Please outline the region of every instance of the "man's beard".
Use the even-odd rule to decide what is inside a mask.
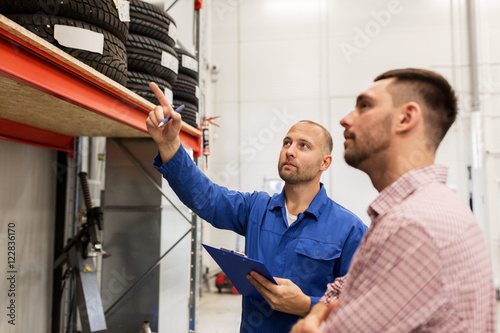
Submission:
[[[390,140],[385,140],[375,146],[375,145],[370,144],[364,147],[358,148],[358,150],[349,152],[346,150],[344,154],[344,158],[347,164],[358,169],[359,165],[378,153],[387,149],[390,145],[391,141]]]
[[[355,133],[348,134],[352,139],[351,146],[351,150],[346,149],[344,153],[344,158],[347,164],[353,167],[357,168],[365,161],[388,148],[391,144],[392,138],[390,131],[391,127],[391,118],[387,117],[383,122],[382,125],[377,132],[371,132],[370,135],[365,138],[364,142],[361,142],[362,146],[359,146],[360,142],[356,142],[356,137]],[[347,129],[345,132],[349,133]]]
[[[283,171],[283,164],[281,164],[279,170],[279,177],[287,183],[292,185],[300,183],[309,182],[313,180],[316,177],[317,173],[309,172],[305,173],[300,171],[301,169],[298,167],[294,167],[296,168],[295,172],[287,172]]]

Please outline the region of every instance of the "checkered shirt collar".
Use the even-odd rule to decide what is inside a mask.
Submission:
[[[383,190],[375,200],[371,204],[368,208],[367,212],[372,221],[379,216],[383,215],[389,211],[393,207],[402,201],[418,188],[432,182],[446,183],[448,171],[447,167],[440,165],[433,164],[428,166],[409,171]]]

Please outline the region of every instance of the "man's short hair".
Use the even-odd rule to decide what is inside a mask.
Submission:
[[[456,119],[457,113],[457,98],[453,89],[447,80],[439,74],[433,71],[422,69],[411,68],[391,70],[381,74],[374,79],[375,82],[384,79],[393,78],[396,80],[389,85],[388,89],[393,98],[394,105],[397,106],[407,102],[414,101],[422,105],[424,109],[424,120],[426,124],[426,132],[436,149]]]
[[[324,155],[331,155],[333,148],[333,141],[330,133],[325,127],[320,124],[313,121],[307,120],[302,120],[298,123],[304,122],[312,124],[318,126],[323,132],[324,140],[323,144],[322,149]]]

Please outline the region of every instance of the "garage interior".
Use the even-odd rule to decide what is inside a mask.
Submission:
[[[5,313],[0,318],[0,332],[74,332],[78,331],[136,333],[147,320],[153,332],[235,332],[239,326],[241,297],[226,289],[219,294],[215,281],[220,269],[202,247],[201,243],[243,251],[244,238],[229,231],[215,229],[183,205],[152,165],[158,149],[146,130],[145,120],[156,103],[138,75],[129,74],[128,85],[117,81],[33,32],[32,28],[18,24],[23,20],[5,8],[0,11],[0,113],[0,262],[5,278],[0,279],[0,303]],[[368,86],[376,75],[392,68],[416,67],[434,70],[445,76],[455,88],[460,100],[459,117],[438,150],[437,162],[449,168],[448,186],[473,210],[487,241],[497,292],[500,288],[500,133],[500,43],[500,3],[495,0],[450,0],[446,1],[374,0],[149,0],[144,2],[168,14],[170,32],[175,31],[177,40],[168,50],[189,57],[188,71],[175,73],[184,86],[175,85],[170,72],[158,79],[173,104],[189,104],[181,132],[182,145],[212,181],[234,190],[280,192],[283,185],[276,167],[281,141],[289,127],[301,119],[311,119],[329,128],[333,138],[333,165],[321,178],[330,197],[356,214],[369,226],[370,220],[365,209],[378,194],[365,174],[348,166],[343,159],[343,130],[338,121],[353,108],[356,95]],[[91,281],[74,273],[76,264],[93,272]],[[15,259],[9,258],[7,243],[15,238]],[[86,260],[73,259],[74,251],[88,251]],[[82,317],[92,318],[94,327],[82,327]],[[12,299],[15,306],[15,317],[7,316]],[[8,296],[14,280],[15,297]],[[145,43],[139,38],[134,41],[144,47]],[[172,60],[162,52],[163,61]],[[0,6],[13,6],[14,0]]]

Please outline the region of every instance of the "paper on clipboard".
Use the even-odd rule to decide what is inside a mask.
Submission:
[[[251,271],[255,271],[265,277],[273,283],[277,284],[267,268],[262,262],[222,249],[215,248],[206,244],[202,244],[208,252],[224,272],[238,292],[242,295],[251,297],[258,300],[263,300],[262,296],[246,277]]]

